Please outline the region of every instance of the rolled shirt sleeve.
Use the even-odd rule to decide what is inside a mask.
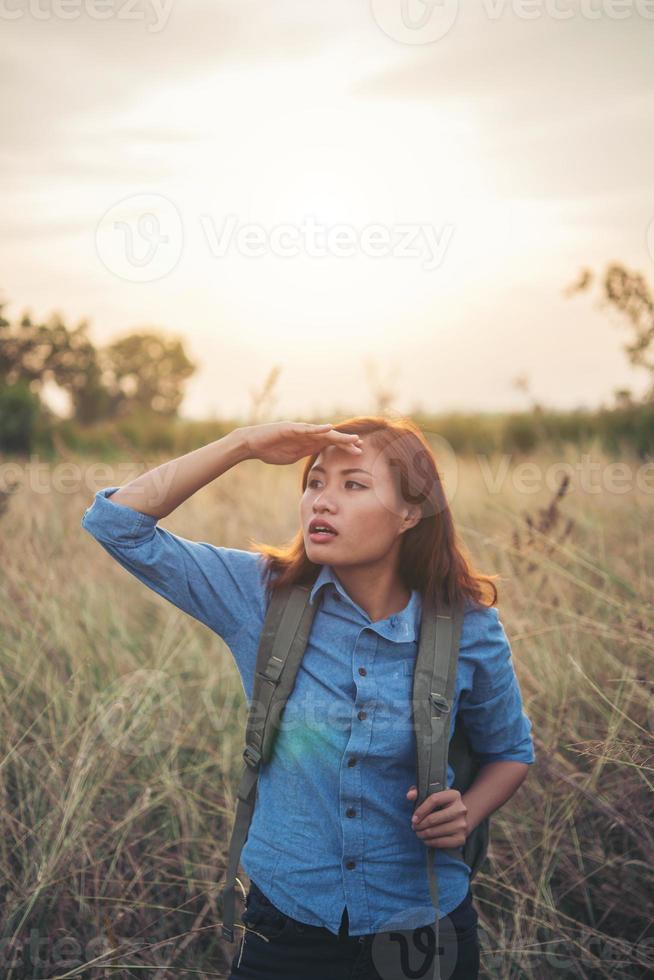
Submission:
[[[120,564],[141,582],[177,607],[204,624],[225,640],[232,651],[243,674],[244,667],[249,675],[254,669],[257,641],[265,616],[265,589],[263,577],[263,557],[260,553],[218,546],[181,537],[159,526],[156,518],[124,505],[111,502],[111,495],[120,487],[106,487],[96,492],[93,504],[82,514],[81,525]]]
[[[532,732],[532,723],[524,710],[519,682],[514,669],[511,647],[496,606],[470,612],[465,618],[461,638],[460,654],[473,662],[472,688],[461,690],[459,709],[471,746],[483,764],[495,761],[512,760],[530,764],[536,761]]]

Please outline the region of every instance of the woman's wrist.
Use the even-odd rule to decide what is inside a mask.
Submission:
[[[248,438],[251,426],[243,426],[233,430],[224,437],[224,445],[229,446],[228,450],[230,462],[230,466],[243,461],[254,458],[249,442]]]

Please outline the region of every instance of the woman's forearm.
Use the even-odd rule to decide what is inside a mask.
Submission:
[[[248,427],[239,427],[217,440],[158,466],[137,477],[114,492],[110,497],[111,501],[160,519],[165,517],[194,493],[238,463],[250,457],[246,434]]]
[[[470,787],[460,796],[467,809],[468,834],[486,817],[505,803],[517,790],[526,777],[529,767],[526,763],[510,760],[504,760],[488,763],[482,766]]]

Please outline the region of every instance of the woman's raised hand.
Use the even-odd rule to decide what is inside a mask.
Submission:
[[[337,445],[352,452],[354,456],[362,452],[362,441],[356,433],[344,433],[333,429],[331,422],[318,425],[300,422],[282,421],[244,427],[244,432],[249,451],[249,457],[258,459],[262,462],[281,465],[293,463],[306,456],[318,452],[330,445]]]

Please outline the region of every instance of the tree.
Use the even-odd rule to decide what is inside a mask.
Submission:
[[[169,339],[152,330],[127,335],[103,349],[101,358],[102,380],[109,394],[111,416],[124,415],[134,409],[141,409],[165,416],[175,416],[184,396],[182,383],[195,372],[196,366],[187,358],[180,339]]]
[[[0,386],[11,387],[20,382],[28,386],[29,390],[39,397],[45,384],[51,380],[70,393],[76,417],[83,422],[92,421],[106,414],[108,404],[101,385],[97,350],[87,335],[88,321],[83,321],[73,330],[69,330],[58,315],[54,314],[47,323],[35,323],[27,311],[14,326],[1,314],[5,304],[0,304]]]
[[[129,334],[103,348],[97,349],[88,335],[88,321],[83,321],[74,329],[69,329],[57,313],[46,323],[35,323],[27,312],[13,326],[3,314],[4,304],[0,304],[0,387],[11,387],[20,381],[38,397],[46,383],[51,380],[70,394],[75,418],[83,424],[124,415],[135,409],[167,416],[175,415],[183,398],[183,383],[195,370],[195,365],[186,357],[181,340],[166,338],[154,330]]]
[[[654,301],[645,278],[639,273],[631,272],[617,262],[607,265],[603,278],[599,283],[601,295],[599,304],[601,308],[617,311],[622,322],[626,320],[632,331],[632,341],[625,344],[624,348],[631,363],[648,371],[652,380],[652,385],[643,398],[643,402],[654,402],[654,358],[650,355],[654,353]],[[570,296],[589,289],[595,277],[591,270],[586,268],[580,271],[579,279],[564,290],[565,295]],[[615,393],[618,401],[622,403],[631,398],[631,393],[625,389],[621,389]]]
[[[0,449],[4,452],[29,452],[32,447],[38,417],[43,408],[39,397],[35,392],[31,391],[26,381],[22,380],[11,386],[0,386]]]

